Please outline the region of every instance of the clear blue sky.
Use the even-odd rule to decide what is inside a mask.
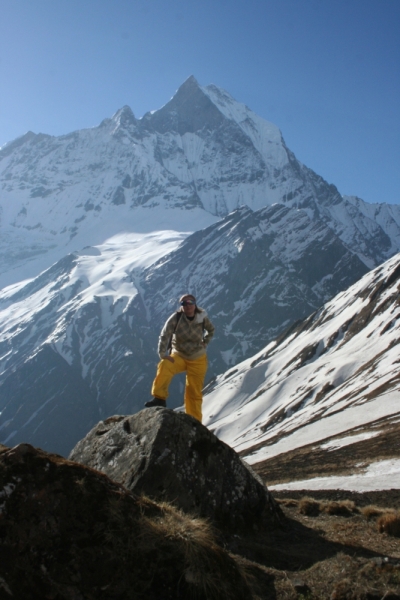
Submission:
[[[370,202],[400,203],[400,0],[0,0],[0,146],[30,130],[57,135],[96,125],[127,103],[138,117],[165,104],[187,77],[193,74],[202,85],[213,83],[227,90],[231,95],[280,128],[287,144],[300,160],[337,187],[342,194],[355,194]]]

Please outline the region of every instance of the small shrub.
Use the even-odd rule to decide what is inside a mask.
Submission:
[[[143,496],[140,501],[142,507],[140,542],[140,550],[150,555],[154,551],[160,552],[161,547],[172,563],[183,556],[185,565],[182,579],[186,584],[190,592],[190,598],[206,598],[212,600],[239,598],[242,591],[244,598],[248,597],[249,591],[245,573],[237,563],[216,543],[216,532],[210,523],[205,519],[192,516],[166,502],[156,504]]]
[[[371,519],[375,519],[380,516],[386,512],[388,512],[384,509],[375,505],[368,505],[368,506],[361,508],[361,512],[365,518],[366,517],[369,521]]]
[[[400,513],[395,513],[389,512],[384,514],[378,519],[377,523],[378,529],[380,533],[386,533],[389,535],[396,537],[400,537]]]
[[[326,502],[321,505],[321,510],[330,515],[335,515],[347,517],[351,516],[358,511],[354,502],[349,500],[345,500],[338,502],[336,501]]]
[[[303,497],[298,504],[298,509],[300,513],[309,516],[318,516],[320,513],[320,503],[312,498],[307,497]]]
[[[287,498],[289,499],[277,499],[277,502],[283,506],[288,507],[297,507],[298,505],[298,500]]]

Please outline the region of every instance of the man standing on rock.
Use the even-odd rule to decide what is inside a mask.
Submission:
[[[214,327],[204,309],[197,307],[195,297],[190,294],[186,294],[180,298],[180,310],[176,312],[166,321],[159,338],[158,352],[161,359],[157,368],[157,373],[152,388],[153,399],[145,403],[145,407],[153,407],[157,406],[166,407],[169,385],[174,375],[179,373],[186,372],[186,380],[184,400],[185,412],[202,422],[202,390],[207,369],[207,361],[206,348],[214,334]]]

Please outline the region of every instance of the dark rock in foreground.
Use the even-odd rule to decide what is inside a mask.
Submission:
[[[162,408],[144,410],[132,416],[116,416],[101,422],[89,432],[87,436],[76,445],[68,458],[101,471],[130,490],[144,494],[156,500],[166,500],[184,511],[209,518],[220,526],[234,527],[270,524],[279,519],[280,510],[259,477],[241,459],[236,452],[220,440],[197,420],[187,415]]]
[[[167,504],[159,505],[147,499],[138,497],[101,473],[34,448],[26,443],[12,449],[0,448],[0,598],[20,600],[56,599],[79,600],[186,600],[191,597],[200,600],[250,600],[252,596],[246,583],[234,560],[218,545],[209,526],[201,519],[191,519]]]

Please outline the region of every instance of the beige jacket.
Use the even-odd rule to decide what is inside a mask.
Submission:
[[[207,315],[207,312],[203,309],[199,308],[200,312],[196,312],[193,321],[188,320],[183,311],[177,325],[177,312],[172,315],[166,322],[159,337],[158,352],[161,359],[168,355],[168,347],[172,335],[172,352],[178,354],[184,358],[190,360],[194,360],[205,354],[206,347],[213,337],[215,328]]]

